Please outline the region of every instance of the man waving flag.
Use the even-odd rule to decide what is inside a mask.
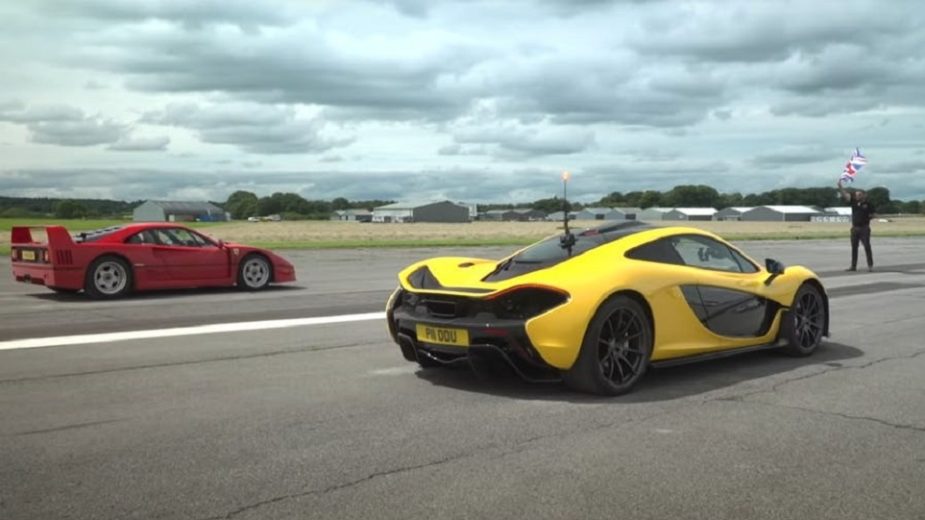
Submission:
[[[853,182],[858,171],[860,171],[867,163],[866,157],[860,152],[859,148],[856,148],[846,164],[839,180],[840,182],[849,183]]]

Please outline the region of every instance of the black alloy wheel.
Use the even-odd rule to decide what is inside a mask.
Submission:
[[[652,325],[643,307],[636,301],[628,296],[618,295],[602,305],[589,325],[577,361],[563,376],[566,384],[577,390],[603,395],[615,396],[628,392],[644,374],[647,369],[651,355],[653,340]]]
[[[790,310],[789,323],[785,323],[786,327],[784,337],[788,344],[785,349],[789,354],[799,356],[807,356],[815,351],[822,339],[827,318],[827,313],[822,295],[816,287],[805,283],[798,291]]]

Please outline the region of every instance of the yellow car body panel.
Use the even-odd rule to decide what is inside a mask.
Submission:
[[[700,229],[673,226],[646,229],[599,246],[554,265],[504,280],[490,282],[482,281],[498,266],[498,261],[474,258],[452,257],[435,258],[413,264],[399,273],[400,288],[413,293],[485,298],[522,286],[536,286],[554,288],[569,293],[566,302],[526,321],[525,326],[528,338],[547,365],[567,371],[576,361],[589,324],[600,306],[616,293],[630,293],[643,300],[650,311],[655,333],[651,361],[660,361],[774,342],[778,336],[782,312],[790,306],[800,286],[808,280],[818,280],[813,272],[800,266],[789,267],[767,284],[771,274],[758,263],[718,236]],[[710,286],[747,292],[781,305],[766,334],[760,337],[732,337],[719,335],[704,326],[679,289],[683,285]],[[639,246],[673,235],[697,235],[719,240],[753,262],[757,269],[756,273],[738,273],[627,258],[625,253]],[[423,266],[427,267],[443,288],[438,290],[412,288],[409,276]]]

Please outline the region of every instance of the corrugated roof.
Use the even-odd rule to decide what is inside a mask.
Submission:
[[[675,208],[654,207],[650,207],[641,211],[654,211],[662,213],[666,213],[673,210]]]
[[[711,208],[674,208],[674,210],[686,215],[693,216],[709,216],[713,215],[718,211],[714,208],[710,207]]]
[[[150,200],[146,202],[161,207],[165,212],[174,213],[199,214],[207,213],[223,215],[225,211],[211,203],[204,201],[172,201]]]
[[[466,207],[447,200],[432,200],[430,201],[401,201],[375,208],[375,210],[381,210],[386,209],[390,210],[395,209],[414,209],[420,207],[439,203],[448,202],[462,207]]]
[[[812,207],[797,205],[769,205],[764,207],[780,213],[791,214],[816,214],[820,212]]]
[[[743,213],[751,210],[755,207],[751,206],[749,207],[728,207],[723,209],[722,211],[731,210],[739,213]]]
[[[845,216],[850,216],[852,213],[852,207],[828,207],[830,208],[825,208],[825,212],[834,213]]]

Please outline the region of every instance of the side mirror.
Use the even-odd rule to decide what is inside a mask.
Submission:
[[[774,259],[768,258],[765,261],[766,270],[771,274],[778,275],[783,274],[785,270],[784,264]]]
[[[221,239],[220,238],[217,242],[217,246],[220,248],[224,249],[226,245],[224,241]]]
[[[785,268],[784,264],[778,261],[773,259],[767,258],[765,262],[766,269],[770,275],[763,283],[767,286],[771,284],[775,278],[779,276],[785,272]]]

